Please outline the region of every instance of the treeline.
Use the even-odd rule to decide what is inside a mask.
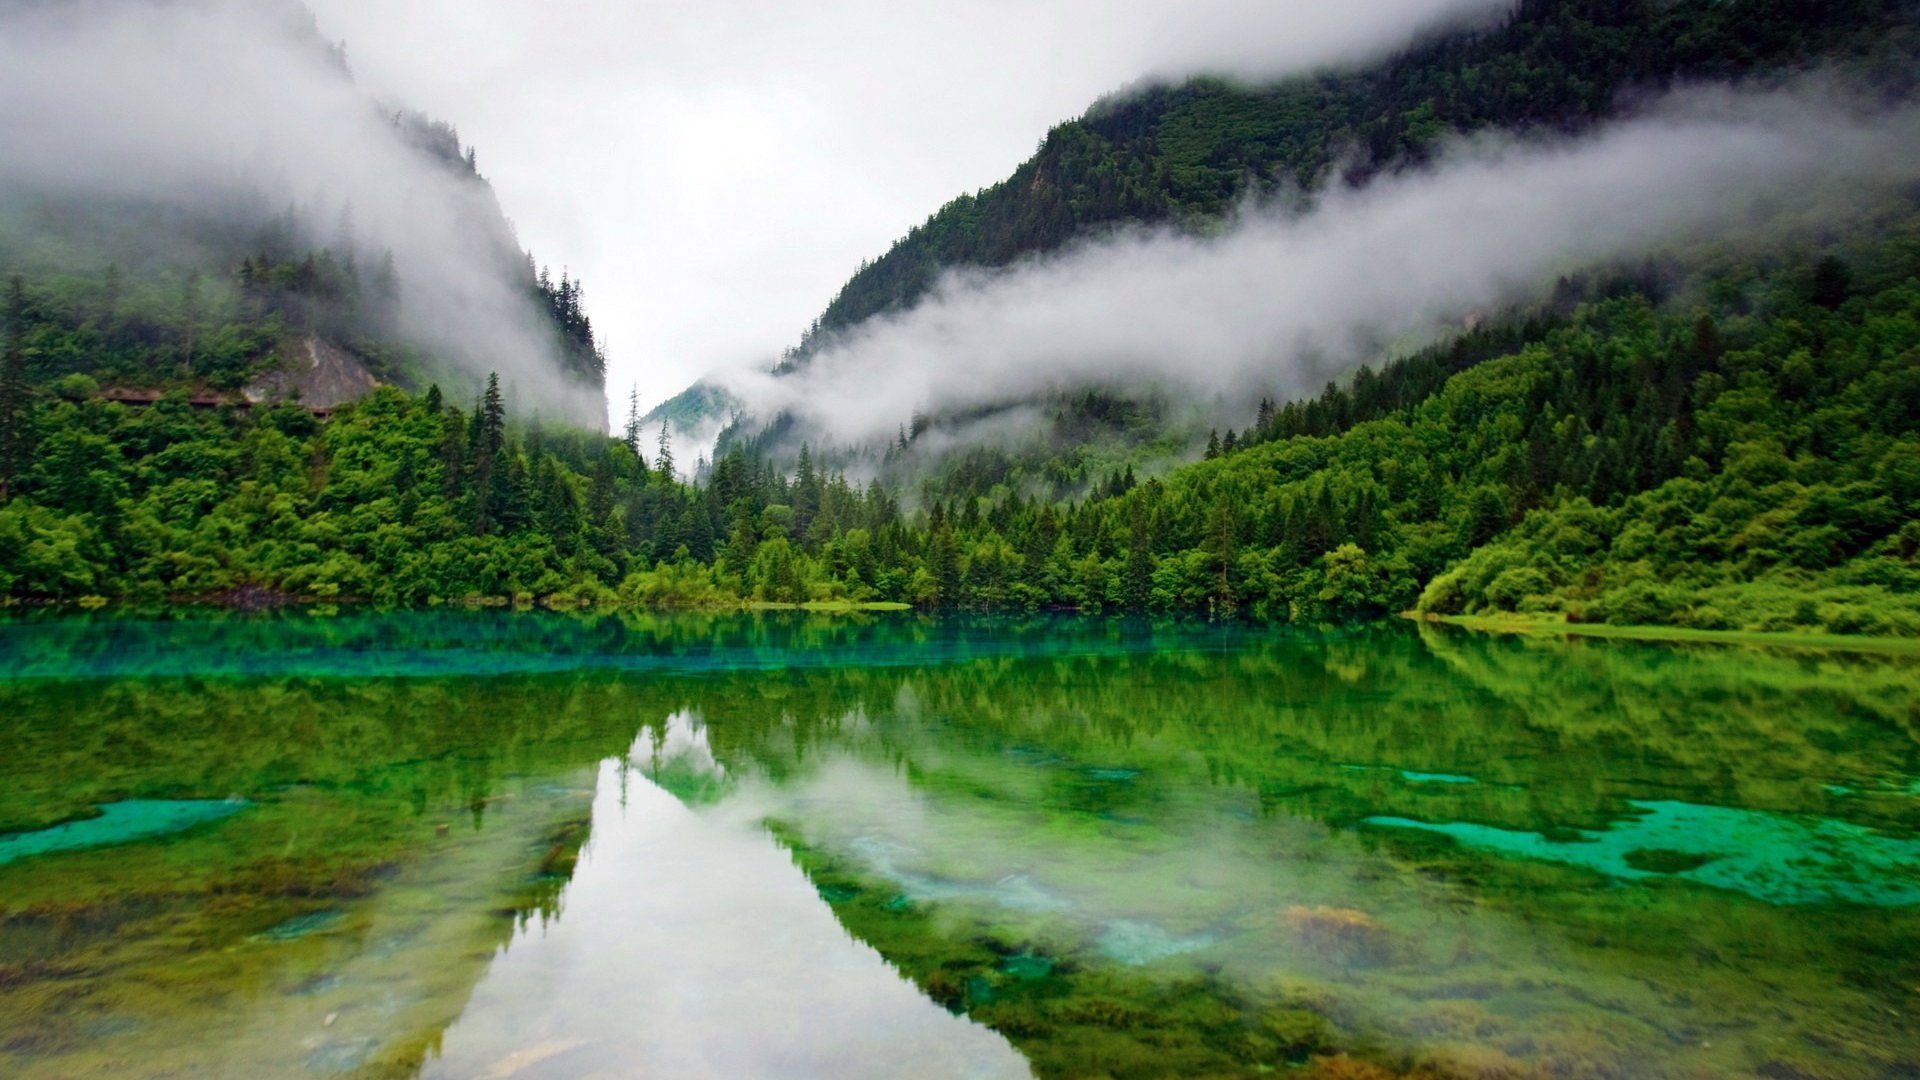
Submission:
[[[735,448],[690,484],[679,480],[664,433],[652,447],[635,424],[623,438],[513,424],[496,385],[469,407],[386,389],[323,424],[300,410],[198,412],[178,400],[143,409],[25,390],[22,337],[9,335],[0,407],[9,500],[0,511],[0,590],[13,597],[205,595],[247,586],[398,604],[481,596],[662,607],[848,599],[991,611],[1070,607],[1315,620],[1366,618],[1399,611],[1564,613],[1578,620],[1920,635],[1920,242],[1900,234],[1854,258],[1740,270],[1741,287],[1683,307],[1627,295],[1579,306],[1563,318],[1484,334],[1366,373],[1307,402],[1262,407],[1207,460],[1154,479],[1117,472],[1086,497],[1064,502],[1019,493],[937,500],[907,513],[879,482],[858,485],[802,456],[791,475]],[[1502,356],[1474,362],[1507,331],[1526,337]]]
[[[1428,159],[1445,135],[1489,129],[1577,131],[1615,112],[1623,92],[1650,92],[1687,80],[1738,80],[1818,62],[1845,67],[1863,84],[1892,95],[1912,90],[1916,80],[1920,19],[1905,0],[1526,0],[1497,28],[1444,35],[1367,69],[1301,76],[1262,88],[1206,79],[1123,94],[1052,130],[1032,157],[1003,182],[954,200],[852,277],[809,330],[793,363],[825,338],[880,312],[905,307],[921,297],[946,268],[963,265],[999,267],[1121,224],[1185,222],[1215,218],[1252,190],[1317,189],[1344,163],[1347,183]]]
[[[1436,613],[1564,613],[1574,619],[1719,628],[1920,634],[1920,280],[1912,236],[1882,248],[1863,275],[1834,258],[1778,269],[1715,307],[1668,311],[1637,295],[1588,304],[1512,353],[1448,375],[1453,349],[1435,350],[1286,408],[1261,407],[1249,432],[1217,441],[1207,461],[1143,483],[1116,474],[1092,500],[1064,509],[1012,499],[935,508],[930,527],[959,550],[960,575],[942,582],[962,604],[988,607],[1067,603],[1086,608],[1244,613],[1276,619],[1356,619],[1415,608]]]

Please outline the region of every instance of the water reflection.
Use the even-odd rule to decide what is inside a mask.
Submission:
[[[788,1077],[803,1078],[918,1077],[998,1078],[1031,1076],[1024,1059],[1000,1036],[928,1001],[872,948],[849,937],[808,879],[758,825],[756,817],[729,812],[696,813],[639,772],[603,765],[594,809],[594,836],[566,894],[564,916],[550,925],[525,930],[501,951],[464,1014],[443,1039],[443,1055],[426,1066],[425,1077],[552,1076]],[[670,746],[687,735],[685,717],[676,717],[660,740]],[[681,756],[705,758],[696,742],[678,741]],[[657,743],[635,756],[657,762]]]
[[[104,848],[41,851],[0,865],[0,1074],[30,1076],[374,1076],[901,1075],[1257,1075],[1297,1067],[1310,1076],[1891,1077],[1920,1074],[1920,1039],[1903,1018],[1920,1004],[1920,660],[1897,656],[1496,638],[1401,624],[1327,632],[1043,619],[1021,622],[714,617],[589,619],[446,611],[439,614],[0,621],[0,833],[47,836],[104,805],[242,805],[247,809]]]

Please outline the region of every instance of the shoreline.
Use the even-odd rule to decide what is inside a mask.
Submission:
[[[1656,626],[1627,626],[1593,623],[1575,623],[1549,617],[1533,618],[1522,616],[1443,616],[1408,612],[1401,616],[1417,623],[1447,625],[1480,632],[1537,636],[1579,637],[1670,644],[1718,644],[1829,651],[1847,651],[1920,656],[1920,639],[1896,638],[1799,632],[1711,630]]]

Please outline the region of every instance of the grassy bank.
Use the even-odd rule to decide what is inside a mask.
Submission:
[[[1447,616],[1408,614],[1409,618],[1424,622],[1445,624],[1483,632],[1584,637],[1666,643],[1701,643],[1873,652],[1920,656],[1920,640],[1902,638],[1816,633],[1713,630],[1655,626],[1629,626],[1567,622],[1563,616]]]

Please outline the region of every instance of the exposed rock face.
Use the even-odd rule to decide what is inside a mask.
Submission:
[[[357,400],[373,390],[380,383],[365,366],[350,353],[315,335],[310,334],[290,345],[288,356],[280,369],[263,375],[245,388],[248,401],[258,404],[291,398],[310,408],[329,409]]]

